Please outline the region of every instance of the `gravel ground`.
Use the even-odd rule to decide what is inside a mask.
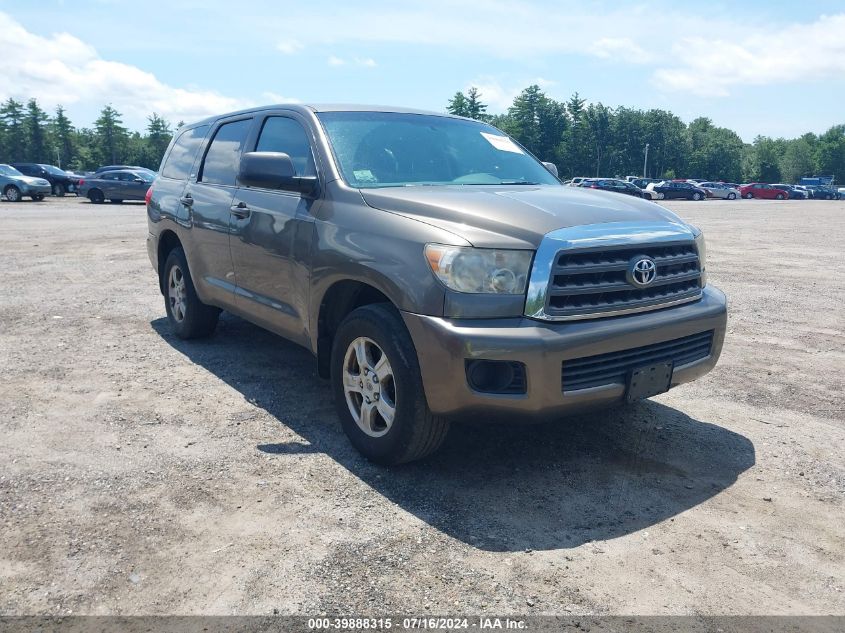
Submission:
[[[94,206],[75,198],[0,204],[3,279],[0,298],[0,614],[221,614],[316,613],[711,614],[845,614],[845,416],[842,391],[845,386],[845,201],[666,203],[708,234],[710,280],[730,297],[729,333],[720,365],[705,378],[634,407],[532,427],[457,426],[442,451],[428,461],[394,469],[372,466],[351,449],[337,424],[326,383],[318,379],[309,353],[227,314],[210,341],[185,343],[171,336],[144,246],[146,223],[143,204]]]

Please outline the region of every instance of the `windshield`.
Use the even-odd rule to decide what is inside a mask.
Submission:
[[[432,115],[373,112],[326,112],[318,115],[325,129],[344,179],[352,186],[362,188],[422,185],[560,184],[546,168],[496,128],[482,123]]]
[[[8,165],[4,164],[0,164],[0,174],[7,176],[12,176],[19,177],[24,175],[16,169]]]
[[[40,164],[39,166],[43,168],[50,173],[56,175],[62,176],[67,175],[65,171],[52,165]]]

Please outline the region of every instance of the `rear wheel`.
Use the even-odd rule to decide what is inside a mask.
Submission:
[[[103,194],[101,190],[97,189],[94,189],[88,192],[88,197],[91,203],[97,204],[101,204],[105,199]]]
[[[52,187],[52,196],[63,197],[66,192],[64,185],[60,183],[55,183]]]
[[[212,334],[216,327],[220,312],[218,308],[202,303],[198,297],[189,271],[187,261],[182,247],[177,247],[170,252],[166,260],[163,272],[164,278],[164,292],[167,315],[175,334],[179,337],[185,339],[206,337]]]
[[[20,190],[14,185],[10,185],[5,188],[4,194],[7,200],[11,202],[19,202],[22,198]]]
[[[777,194],[776,194],[775,198],[778,200],[783,200],[784,198],[783,194],[779,194],[781,193]]]
[[[700,193],[696,192],[694,192],[692,198],[694,201],[698,201],[702,199],[702,195]]]
[[[753,197],[753,193],[749,192],[747,193],[746,193],[744,197],[747,199],[752,199]]]
[[[331,364],[331,379],[337,411],[343,428],[354,447],[372,462],[389,465],[417,460],[435,451],[444,442],[450,422],[430,411],[425,397],[415,348],[401,318],[390,304],[375,304],[356,309],[340,325],[333,341]]]
[[[729,200],[733,200],[736,198],[736,194],[732,193],[729,193],[727,197]]]

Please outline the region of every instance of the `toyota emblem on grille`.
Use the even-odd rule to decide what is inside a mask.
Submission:
[[[628,273],[628,279],[635,287],[642,288],[648,286],[656,279],[656,264],[651,258],[643,256],[633,258]]]

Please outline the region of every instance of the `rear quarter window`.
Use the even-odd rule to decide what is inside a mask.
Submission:
[[[200,126],[182,132],[176,140],[166,158],[161,170],[162,177],[180,180],[187,179],[201,144],[210,126]]]

